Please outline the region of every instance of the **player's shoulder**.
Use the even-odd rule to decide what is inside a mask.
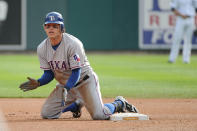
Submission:
[[[48,42],[48,38],[44,39],[37,47],[37,52],[43,52],[47,47],[47,42],[48,44],[47,40]]]
[[[37,47],[38,48],[42,48],[45,44],[47,40],[47,38],[43,40]]]
[[[66,33],[63,34],[65,40],[67,43],[68,44],[74,45],[78,44],[81,45],[82,43],[78,38],[70,34]]]

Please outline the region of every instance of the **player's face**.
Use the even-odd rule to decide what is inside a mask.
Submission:
[[[62,31],[61,33],[60,25],[58,24],[53,23],[49,23],[49,24],[44,25],[44,28],[46,33],[49,38],[56,38],[61,37]]]

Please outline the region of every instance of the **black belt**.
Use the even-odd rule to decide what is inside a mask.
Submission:
[[[76,84],[74,87],[78,86],[80,84],[88,79],[90,77],[87,75],[85,75],[83,79],[77,83]]]

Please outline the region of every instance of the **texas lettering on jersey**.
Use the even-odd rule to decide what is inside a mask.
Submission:
[[[58,69],[65,70],[67,69],[66,62],[64,61],[49,61],[48,64],[49,64],[51,69],[56,70],[60,70]]]

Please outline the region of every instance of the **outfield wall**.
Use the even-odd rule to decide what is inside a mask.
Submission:
[[[26,11],[20,11],[26,13],[26,15],[20,14],[21,18],[20,19],[26,23],[21,24],[25,29],[26,34],[24,35],[21,34],[22,30],[13,27],[13,30],[19,30],[20,34],[26,40],[23,42],[24,46],[16,49],[20,50],[26,49],[29,50],[35,50],[37,46],[46,36],[43,30],[42,26],[46,13],[52,11],[57,11],[63,14],[65,21],[65,25],[67,32],[72,34],[77,37],[83,42],[86,50],[134,50],[138,49],[138,0],[76,0],[39,0],[14,0],[26,4]],[[13,48],[8,47],[7,49],[11,50],[17,48],[13,47]],[[19,43],[19,46],[22,42],[22,39]],[[16,17],[14,13],[12,17]],[[15,26],[16,27],[20,26],[20,24]],[[12,1],[10,0],[4,0],[7,1]],[[18,17],[14,19],[19,19]],[[1,35],[0,38],[1,41]]]
[[[27,49],[35,49],[38,44],[45,36],[45,35],[42,29],[43,18],[47,12],[52,11],[58,11],[64,14],[66,31],[72,34],[80,39],[83,43],[87,51],[88,50],[127,50],[138,49],[138,0],[123,0],[125,1],[117,0],[59,0],[55,1],[51,0],[41,0],[43,1],[35,0],[27,0],[27,10],[28,14],[27,19],[27,27],[28,32],[27,37],[27,43],[28,41]]]
[[[55,0],[16,0],[13,2],[10,0],[0,0],[0,50],[35,50],[38,45],[46,36],[43,30],[43,22],[46,14],[51,11],[58,11],[64,15],[66,31],[71,34],[79,38],[83,43],[86,50],[140,50],[154,49],[158,50],[165,49],[169,50],[172,41],[175,18],[170,10],[169,4],[170,0]],[[197,38],[193,38],[193,48],[197,49]],[[3,17],[7,15],[7,18]],[[6,7],[6,2],[8,3]],[[11,8],[13,6],[16,8]]]
[[[82,1],[76,0],[69,0],[67,3],[67,29],[69,33],[73,34],[78,37],[82,40],[86,49],[91,50],[127,50],[138,49],[138,0],[80,0]]]

